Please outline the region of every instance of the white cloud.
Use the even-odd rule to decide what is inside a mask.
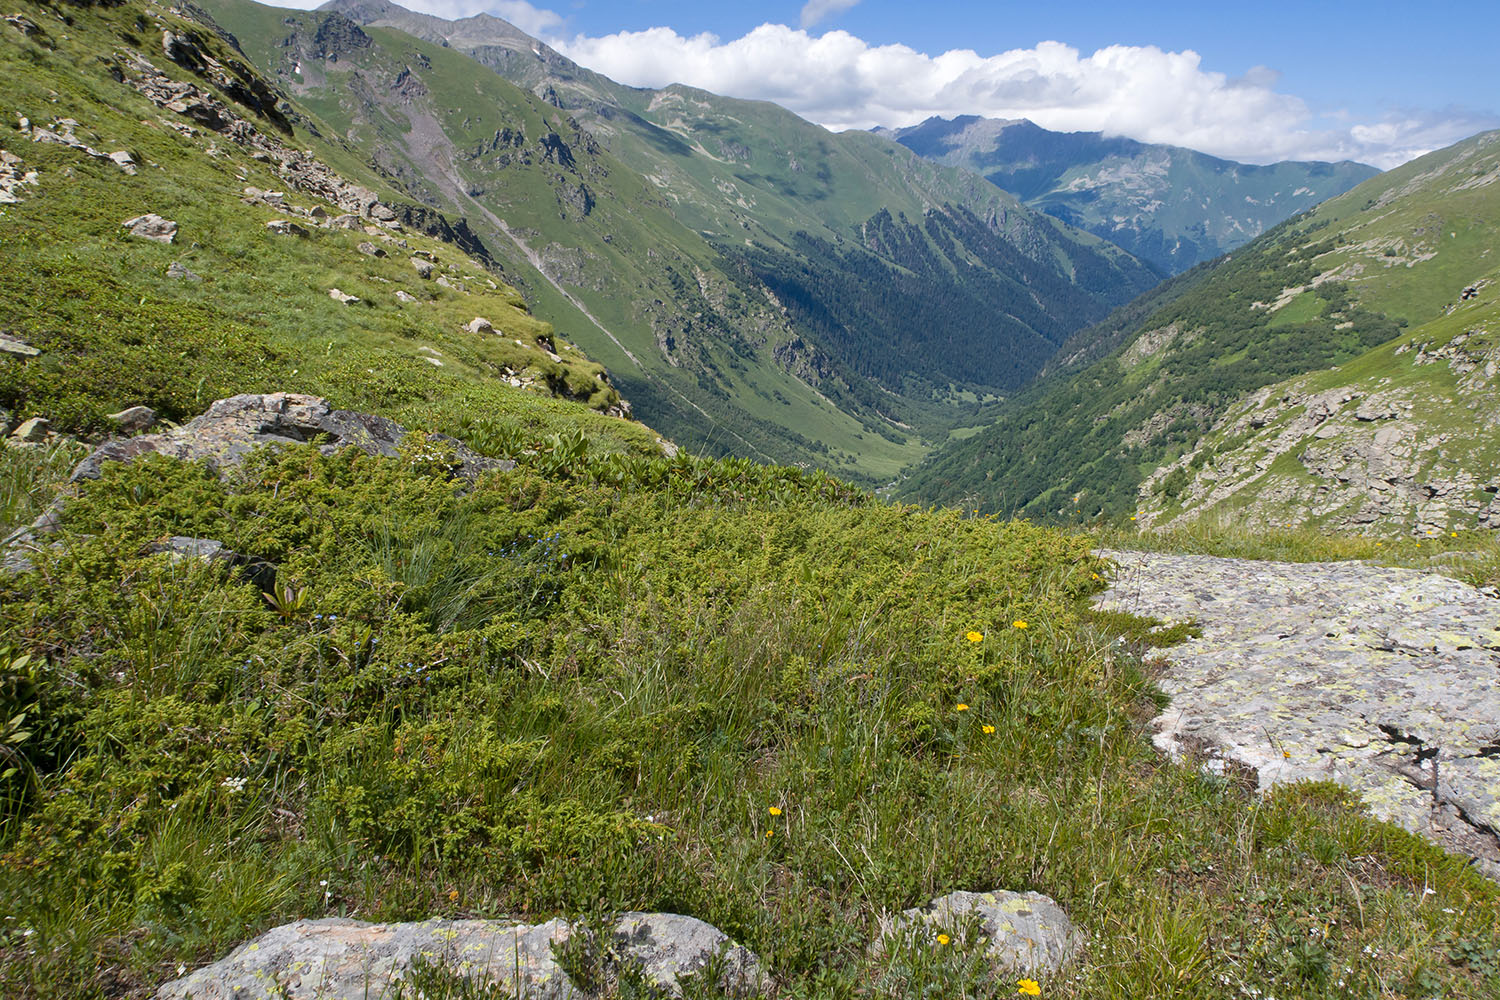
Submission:
[[[1176,144],[1251,163],[1285,159],[1355,159],[1386,168],[1500,122],[1495,115],[1453,112],[1392,115],[1378,122],[1355,123],[1316,113],[1302,98],[1275,90],[1280,73],[1260,65],[1235,78],[1203,67],[1195,51],[1167,52],[1153,46],[1109,46],[1088,54],[1056,41],[983,57],[972,50],[952,50],[933,57],[902,45],[871,45],[842,30],[818,35],[778,24],[766,24],[727,42],[712,34],[684,36],[667,27],[595,37],[548,38],[550,45],[582,64],[629,85],[659,87],[678,82],[737,97],[771,100],[832,129],[911,125],[933,115],[975,114],[1000,118],[1029,118],[1045,128],[1064,131],[1103,131],[1148,141]]]
[[[563,27],[565,20],[562,16],[550,10],[537,8],[525,0],[478,0],[460,0],[464,5],[478,8],[469,13],[476,13],[481,10],[491,13],[507,21],[529,34],[539,37],[557,32]]]
[[[800,23],[803,28],[809,28],[831,16],[840,13],[857,5],[861,0],[808,0],[801,10],[800,17]]]

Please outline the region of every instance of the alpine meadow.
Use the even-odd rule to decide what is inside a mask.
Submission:
[[[236,0],[13,0],[0,22],[0,996],[41,1000],[541,1000],[625,998],[1473,998],[1500,997],[1500,160],[1500,130],[1423,131],[1403,144],[1323,140],[1307,103],[1257,69],[1235,77],[1208,34],[1200,56],[1150,18],[1140,45],[1101,40],[1092,58],[1047,40],[1032,49],[950,4],[893,12],[868,3],[768,5],[749,26],[694,5],[427,5],[339,0],[309,11]],[[1160,60],[1177,60],[1152,128],[1109,102]],[[1251,157],[1226,140],[1238,101],[1260,125],[1292,108],[1291,140]],[[1088,35],[1084,5],[1045,30]],[[917,51],[940,26],[948,53]]]

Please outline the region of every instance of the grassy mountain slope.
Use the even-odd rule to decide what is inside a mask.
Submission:
[[[934,457],[903,486],[909,494],[936,499],[968,498],[996,508],[1063,518],[1132,513],[1138,486],[1152,471],[1186,453],[1227,410],[1249,392],[1295,376],[1336,367],[1439,318],[1465,287],[1490,274],[1500,207],[1492,182],[1494,133],[1486,133],[1387,173],[1291,221],[1199,273],[1166,304],[1150,313],[1119,349],[1088,367],[1060,372],[1016,399],[994,426]],[[1439,325],[1432,337],[1445,339],[1458,331]]]
[[[486,261],[409,226],[359,217],[331,198],[360,198],[393,216],[409,208],[366,169],[363,190],[325,171],[320,163],[357,162],[349,152],[319,137],[291,105],[283,105],[236,53],[202,27],[154,6],[134,4],[62,14],[44,5],[23,6],[30,33],[7,24],[0,33],[5,129],[0,142],[35,180],[12,189],[15,202],[2,206],[6,251],[0,255],[0,329],[41,352],[0,362],[0,403],[13,423],[29,416],[49,417],[55,430],[94,433],[110,427],[103,415],[135,404],[151,405],[166,419],[183,420],[216,398],[237,392],[283,390],[323,394],[341,406],[383,413],[415,427],[456,433],[478,420],[502,419],[517,435],[579,427],[632,449],[654,449],[654,435],[641,426],[552,401],[556,395],[605,411],[621,402],[602,369],[528,312],[517,293],[486,272]],[[177,223],[172,243],[132,236],[121,222],[153,212]],[[164,30],[191,44],[196,70],[173,61],[163,50]],[[148,83],[184,96],[180,110],[154,103],[140,88]],[[419,278],[411,258],[425,259],[450,286]],[[477,335],[463,327],[478,315],[490,320],[495,332]],[[323,184],[322,193],[291,184],[294,174]],[[439,233],[445,224],[423,208],[420,221]],[[246,202],[246,188],[285,193]],[[128,153],[130,173],[102,154]],[[266,227],[279,220],[296,226],[286,235]],[[174,263],[192,274],[173,278]]]
[[[1023,120],[1010,121],[963,116],[951,120],[936,118],[902,129],[880,131],[925,157],[978,172],[1031,207],[1107,239],[1169,273],[1179,273],[1240,246],[1276,224],[1350,188],[1379,172],[1357,162],[1282,162],[1261,166],[1229,161],[1187,149],[1088,132],[1057,133]]]
[[[1140,519],[1147,527],[1232,520],[1424,536],[1500,527],[1500,300],[1500,263],[1494,252],[1500,232],[1495,186],[1500,180],[1500,133],[1490,133],[1463,145],[1450,156],[1427,159],[1365,195],[1376,203],[1362,213],[1334,217],[1344,244],[1325,259],[1356,287],[1368,290],[1362,298],[1393,308],[1400,302],[1414,303],[1412,324],[1401,337],[1341,366],[1267,387],[1235,404],[1183,457],[1153,473],[1142,486]],[[1298,308],[1304,291],[1282,308]]]
[[[888,478],[945,433],[955,399],[992,397],[1025,383],[1070,332],[1154,281],[1148,269],[1109,245],[1038,215],[971,175],[925,162],[890,142],[832,135],[771,104],[735,101],[680,86],[650,92],[621,86],[573,65],[508,25],[485,15],[453,23],[378,3],[337,7],[363,23],[362,41],[333,53],[318,39],[339,36],[337,13],[291,15],[238,0],[221,0],[212,9],[259,63],[352,143],[376,150],[382,168],[417,195],[470,220],[538,309],[606,363],[643,418],[695,447],[802,461],[869,478]],[[498,71],[486,74],[466,54]]]

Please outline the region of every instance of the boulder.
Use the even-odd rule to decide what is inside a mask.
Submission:
[[[494,329],[490,321],[482,317],[476,317],[465,325],[464,329],[473,334],[484,334],[493,333]]]
[[[203,281],[201,277],[179,262],[174,261],[167,266],[166,273],[167,278],[197,282]]]
[[[120,168],[126,175],[135,175],[137,171],[133,158],[129,152],[125,151],[117,151],[108,154],[108,158]]]
[[[42,417],[33,417],[20,424],[11,435],[10,440],[25,443],[38,443],[45,440],[50,428],[48,420]]]
[[[377,258],[383,258],[387,256],[386,251],[372,243],[368,242],[362,242],[358,244],[357,248],[360,253]]]
[[[346,213],[334,217],[331,221],[331,227],[336,228],[350,230],[362,229],[362,221],[358,215]]]
[[[589,995],[572,982],[555,957],[581,930],[559,918],[536,925],[477,919],[374,924],[339,918],[301,920],[276,928],[241,946],[221,960],[161,986],[155,1000],[230,1000],[265,995],[296,1000],[377,1000],[407,993],[399,983],[417,959],[445,967],[475,983],[477,993],[496,987],[506,996],[527,1000],[561,1000]],[[721,951],[726,959],[722,989],[736,993],[760,989],[766,981],[759,959],[707,923],[675,914],[625,914],[609,932],[616,958],[635,963],[658,989],[676,997],[683,993],[679,978],[705,968]]]
[[[423,279],[430,279],[433,269],[433,264],[429,261],[413,257],[411,263],[419,277]]]
[[[173,243],[177,230],[177,223],[153,213],[149,213],[123,221],[121,225],[129,230],[133,236],[167,244]]]
[[[674,914],[629,912],[622,915],[612,930],[611,937],[617,955],[623,962],[636,965],[653,986],[676,998],[683,995],[679,977],[697,974],[722,953],[724,960],[722,978],[714,985],[720,992],[732,996],[748,996],[761,994],[768,984],[768,977],[757,954],[734,942],[716,927],[696,918]]]
[[[331,298],[343,304],[348,305],[358,303],[362,300],[359,297],[345,293],[337,288],[331,288],[328,293]]]
[[[218,540],[184,536],[171,536],[151,544],[147,550],[154,553],[167,553],[172,562],[194,560],[206,563],[217,563],[229,568],[241,569],[249,581],[263,592],[270,592],[275,588],[276,566],[264,560],[247,557],[233,551]]]
[[[289,220],[279,219],[267,222],[266,227],[270,232],[280,235],[290,235],[304,237],[309,236],[309,230]]]
[[[129,407],[118,412],[107,415],[107,418],[119,426],[122,431],[133,432],[148,429],[156,423],[156,412],[149,407],[138,405]]]
[[[98,478],[105,461],[132,461],[142,455],[157,453],[187,461],[205,460],[217,468],[237,464],[253,449],[262,445],[287,445],[318,441],[319,450],[328,455],[346,447],[355,447],[372,455],[395,457],[407,430],[387,418],[332,408],[325,398],[301,394],[275,393],[262,395],[248,394],[215,401],[204,414],[166,432],[107,442],[82,461],[72,473],[72,481]],[[471,480],[486,470],[513,467],[510,463],[480,456],[453,438],[433,436],[455,448],[460,465],[457,475]]]
[[[395,296],[398,301],[405,303],[414,303],[418,301],[415,297],[403,290],[397,290]]]
[[[1029,973],[1057,973],[1081,953],[1086,939],[1052,898],[1036,892],[1019,893],[1001,890],[979,893],[958,891],[933,900],[924,907],[909,909],[881,920],[882,940],[908,932],[932,937],[941,931],[958,940],[972,923],[986,942],[986,955],[997,969]]]

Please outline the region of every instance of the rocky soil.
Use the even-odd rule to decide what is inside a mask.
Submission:
[[[1154,721],[1156,746],[1173,756],[1199,755],[1213,771],[1237,765],[1255,772],[1262,790],[1285,781],[1332,780],[1358,792],[1373,814],[1469,856],[1491,877],[1500,878],[1500,602],[1496,595],[1445,577],[1355,562],[1293,564],[1190,555],[1107,552],[1120,565],[1117,579],[1100,601],[1105,606],[1174,622],[1197,621],[1203,635],[1166,651],[1168,666],[1159,683],[1172,702]]]

